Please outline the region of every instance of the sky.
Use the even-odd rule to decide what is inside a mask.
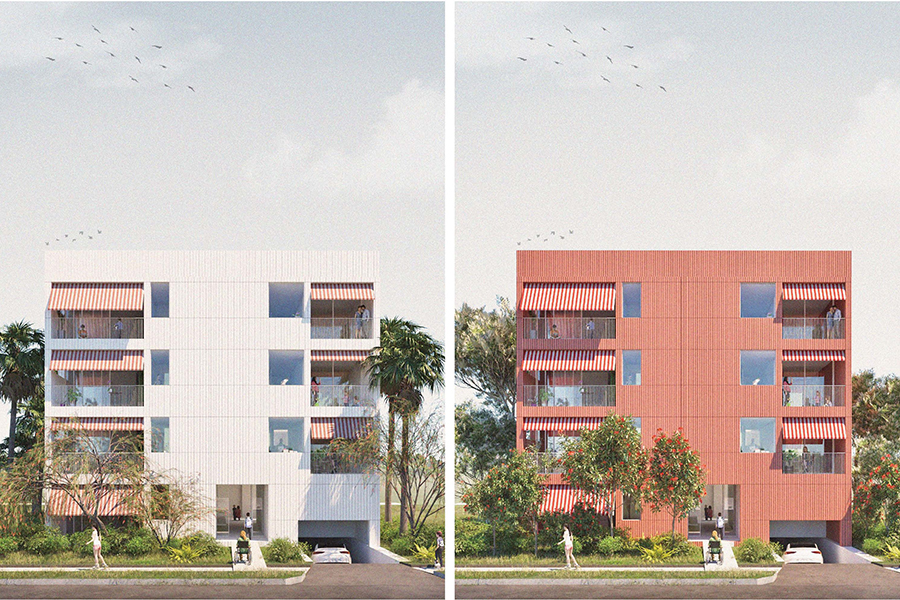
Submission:
[[[1,3],[0,8],[0,209],[0,324],[24,319],[43,327],[43,250],[77,249],[112,250],[377,250],[380,255],[382,315],[407,317],[444,341],[444,6],[439,3]],[[0,438],[7,436],[7,419],[0,419]],[[101,231],[92,241],[75,233]]]
[[[900,209],[900,3],[565,3],[456,3],[456,303],[494,308],[496,295],[515,298],[515,250],[557,249],[562,250],[851,250],[853,257],[853,372],[872,367],[880,375],[900,372],[895,343],[900,339],[900,311],[894,310],[900,281],[900,246],[895,241]]]

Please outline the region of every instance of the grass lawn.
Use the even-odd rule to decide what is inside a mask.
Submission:
[[[13,566],[27,566],[86,567],[93,566],[94,561],[92,556],[88,557],[77,555],[70,551],[47,556],[34,555],[24,552],[14,552],[0,558],[0,566],[8,567]],[[106,562],[111,566],[170,566],[174,564],[167,553],[155,552],[142,557],[134,557],[114,555],[104,555]],[[205,557],[191,563],[191,566],[225,566],[231,564],[230,550],[226,549],[221,553],[213,556]]]
[[[130,579],[282,579],[302,575],[303,571],[225,571],[221,572],[199,571],[114,571],[89,569],[84,571],[52,571],[54,570],[0,572],[0,579]]]
[[[562,570],[555,571],[495,571],[485,572],[457,571],[455,575],[457,579],[758,579],[764,577],[771,576],[773,572],[759,571],[698,571],[694,572],[676,571],[622,571],[612,570],[596,571]]]
[[[456,557],[456,566],[462,567],[469,566],[482,566],[523,567],[538,566],[545,567],[560,566],[565,564],[565,557],[561,554],[554,556],[541,556],[536,558],[533,554],[522,554],[511,556],[485,557]],[[609,557],[597,555],[576,555],[577,561],[583,566],[653,566],[638,556],[623,556]],[[671,558],[657,564],[664,566],[699,566],[702,562],[702,551],[699,547],[694,549],[690,554]]]

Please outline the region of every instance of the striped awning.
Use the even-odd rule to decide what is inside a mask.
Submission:
[[[311,361],[323,361],[336,362],[345,361],[360,362],[366,359],[369,355],[369,351],[363,350],[313,350],[310,355]]]
[[[51,427],[51,431],[77,430],[92,431],[143,431],[143,417],[95,417],[73,418],[64,417],[52,419]]]
[[[842,350],[783,350],[783,361],[845,361],[845,352]]]
[[[845,284],[841,283],[784,283],[783,288],[784,292],[783,296],[785,300],[846,300]]]
[[[372,425],[372,419],[364,417],[313,417],[311,420],[311,440],[329,440],[337,438],[356,439],[364,436],[369,432]]]
[[[577,432],[583,429],[594,430],[598,429],[603,421],[603,417],[524,417],[523,431],[545,431],[568,432]]]
[[[143,355],[141,350],[52,350],[49,370],[81,371],[143,371]]]
[[[520,305],[520,310],[550,310],[573,311],[582,310],[611,311],[615,309],[615,283],[525,283]]]
[[[48,496],[47,511],[49,515],[60,517],[67,517],[80,516],[84,514],[75,499],[61,489],[51,489]],[[128,507],[129,500],[124,490],[113,489],[103,495],[99,500],[98,516],[125,516],[133,513]],[[84,497],[82,501],[88,511],[93,512],[94,498]]]
[[[592,350],[590,351],[526,351],[524,357],[522,368],[525,371],[615,371],[615,350]]]
[[[834,417],[786,417],[783,421],[783,440],[822,439],[846,439],[847,435],[844,418]]]
[[[313,283],[311,286],[311,300],[374,300],[374,285],[371,283]]]
[[[571,512],[575,505],[576,501],[587,497],[581,491],[565,485],[552,485],[544,487],[544,495],[541,507],[541,512],[553,513],[554,512]],[[601,500],[597,501],[588,500],[585,504],[592,506],[599,512],[606,513],[605,501]]]
[[[53,283],[48,304],[48,310],[99,310],[122,311],[143,311],[143,283]]]

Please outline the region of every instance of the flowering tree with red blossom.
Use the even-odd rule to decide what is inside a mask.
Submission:
[[[568,441],[565,445],[565,454],[563,458],[564,480],[590,497],[604,499],[609,510],[611,535],[615,526],[617,492],[621,491],[633,497],[639,497],[646,474],[647,453],[641,444],[641,436],[633,424],[632,418],[611,413],[606,416],[597,430],[582,429],[579,437]]]
[[[895,456],[888,454],[883,454],[877,462],[871,468],[868,473],[860,472],[854,489],[853,509],[857,516],[870,527],[882,519],[888,531],[897,531],[900,520],[900,460]]]
[[[676,520],[684,518],[697,506],[705,491],[706,474],[698,453],[692,450],[688,441],[680,427],[674,434],[668,435],[659,428],[653,437],[654,447],[650,453],[646,481],[643,492],[643,497],[649,504],[653,512],[665,511],[672,516],[672,536],[674,544]]]
[[[509,455],[497,465],[490,469],[484,478],[473,485],[462,497],[466,511],[491,524],[493,536],[493,554],[496,555],[496,530],[498,524],[529,522],[534,530],[535,540],[535,552],[537,552],[537,521],[543,497],[543,484],[545,477],[538,473],[537,461],[533,453],[511,450]]]

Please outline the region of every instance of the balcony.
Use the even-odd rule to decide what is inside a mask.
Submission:
[[[782,473],[787,474],[844,474],[845,458],[845,452],[827,452],[822,454],[802,453],[795,450],[788,450],[783,452],[782,459]]]
[[[370,466],[364,461],[360,459],[348,456],[339,452],[320,451],[312,452],[310,460],[312,474],[360,474],[368,472]]]
[[[827,320],[823,318],[785,317],[782,320],[782,339],[845,339],[844,327],[845,323],[843,318],[829,328]]]
[[[524,336],[528,339],[615,339],[615,317],[525,317]]]
[[[51,388],[51,406],[59,407],[64,406],[97,407],[140,407],[144,405],[144,389],[142,385],[81,386],[63,385],[56,385]]]
[[[142,339],[144,335],[144,317],[84,316],[82,317],[53,317],[52,322],[53,338],[58,339]]]
[[[836,406],[840,407],[845,405],[845,386],[840,385],[798,384],[791,384],[789,390],[782,388],[783,406],[799,407],[820,406]]]
[[[525,386],[524,406],[529,407],[539,406],[544,407],[610,407],[615,406],[615,385],[548,386],[533,386]]]
[[[352,317],[313,317],[311,320],[311,339],[372,339],[372,320],[358,322],[356,318]]]
[[[82,473],[101,469],[138,467],[144,465],[144,454],[139,452],[102,452],[98,453],[88,452],[66,452],[56,456],[56,460],[67,473]]]
[[[371,389],[367,386],[346,384],[348,385],[320,385],[318,391],[312,386],[311,393],[311,405],[321,407],[374,407],[379,396],[378,392]]]

